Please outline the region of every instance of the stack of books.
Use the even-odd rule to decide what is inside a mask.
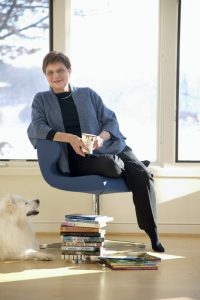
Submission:
[[[105,240],[105,241],[101,256],[99,258],[100,263],[104,266],[108,267],[114,270],[158,270],[158,263],[161,259],[159,257],[146,253],[146,245],[142,243],[131,242],[110,240]]]
[[[101,254],[101,252],[105,238],[105,228],[108,222],[112,221],[114,219],[111,217],[100,215],[96,215],[74,214],[67,214],[64,221],[60,224],[60,232],[62,240],[61,243],[61,255],[62,259],[70,260],[76,262],[80,262],[86,260],[97,259]]]

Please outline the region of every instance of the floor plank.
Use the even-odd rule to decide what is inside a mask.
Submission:
[[[88,264],[84,263],[76,264],[61,260],[59,249],[50,249],[47,251],[55,255],[55,260],[50,262],[26,261],[0,262],[0,300],[49,299],[68,299],[72,300],[77,299],[86,300],[90,299],[105,300],[196,300],[200,300],[200,236],[174,236],[164,235],[161,240],[166,249],[165,253],[160,255],[162,260],[159,264],[159,269],[152,271],[145,270],[141,271],[113,271],[93,263]],[[149,241],[145,236],[139,235],[107,235],[106,238],[119,240],[143,242],[147,244],[147,250],[151,251]],[[40,243],[46,243],[54,241],[60,241],[59,235],[41,234],[37,236]]]

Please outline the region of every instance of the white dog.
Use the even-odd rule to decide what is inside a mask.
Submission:
[[[40,202],[38,199],[28,201],[17,195],[8,195],[0,200],[0,260],[52,260],[53,256],[44,252],[38,251],[38,247],[34,232],[32,230],[30,225],[28,221],[29,216],[35,215],[39,213],[38,209]]]

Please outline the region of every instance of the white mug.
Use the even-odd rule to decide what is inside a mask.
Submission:
[[[96,140],[96,135],[86,133],[82,133],[82,141],[88,149],[87,150],[83,148],[82,151],[87,154],[91,154],[93,153],[93,149],[95,138]]]

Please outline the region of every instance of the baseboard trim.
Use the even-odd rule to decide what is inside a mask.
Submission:
[[[159,233],[174,234],[199,234],[200,230],[200,224],[196,223],[195,224],[171,223],[158,223],[158,225]],[[113,223],[108,223],[107,227],[105,227],[107,233],[131,233],[139,233],[143,232],[141,231],[136,223],[123,223],[111,222]],[[43,220],[45,221],[34,221],[32,224],[36,232],[50,232],[55,233],[59,232],[60,228],[60,222],[58,221],[49,221]]]

